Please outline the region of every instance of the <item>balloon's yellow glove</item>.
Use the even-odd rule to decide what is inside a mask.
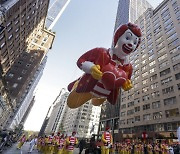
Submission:
[[[122,89],[126,91],[130,90],[133,86],[131,80],[127,79],[125,83],[122,85]]]
[[[97,80],[100,80],[101,79],[103,74],[100,70],[100,65],[94,65],[92,66],[90,71],[93,78]]]

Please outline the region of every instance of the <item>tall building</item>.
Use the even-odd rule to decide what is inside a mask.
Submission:
[[[57,124],[58,122],[55,118],[61,119],[60,118],[59,114],[60,114],[62,118],[63,114],[61,114],[61,113],[64,109],[64,105],[63,104],[64,102],[62,98],[61,100],[61,96],[62,92],[66,89],[64,88],[63,87],[60,91],[60,92],[49,108],[45,118],[41,127],[39,134],[39,136],[41,136],[46,133],[47,134],[51,134],[49,133],[55,132],[56,128],[58,132],[58,128],[60,126]],[[55,110],[57,109],[53,107],[57,105],[56,104],[58,104],[58,106],[63,107],[60,110],[60,113],[59,111],[59,109]],[[66,97],[64,97],[65,96],[67,96],[65,94],[63,95],[63,98],[67,99],[66,98]],[[54,122],[51,122],[52,120]],[[49,124],[50,122],[51,124],[51,125]],[[51,117],[51,121],[50,120]],[[58,125],[58,127],[56,126]],[[53,126],[53,130],[52,128]]]
[[[119,130],[123,137],[140,137],[143,131],[147,132],[148,136],[153,138],[154,137],[162,136],[169,137],[172,132],[176,135],[177,128],[180,124],[180,39],[180,20],[180,1],[176,0],[164,0],[158,7],[153,10],[149,9],[135,22],[141,27],[143,35],[142,38],[142,42],[139,48],[134,54],[130,56],[130,60],[134,67],[134,71],[132,79],[134,86],[131,90],[126,92],[124,90],[122,93],[121,102],[120,119]]]
[[[114,31],[121,25],[129,22],[133,22],[149,8],[153,8],[152,7],[146,0],[119,0],[118,8],[116,18],[115,26]],[[115,136],[116,138],[118,135],[114,135],[115,134],[119,133],[118,132],[119,119],[120,105],[121,101],[119,96],[119,98],[115,105],[112,105],[109,103],[108,102],[103,104],[102,107],[101,118],[100,122],[99,133],[102,133],[107,125],[112,127],[114,137]]]
[[[51,134],[52,132],[57,133],[58,131],[62,132],[63,130],[63,123],[62,123],[64,116],[64,114],[67,109],[67,105],[66,101],[69,94],[69,92],[65,92],[65,93],[61,95],[61,93],[56,100],[55,105],[54,105],[47,125],[45,131],[46,134]]]
[[[152,6],[145,0],[119,0],[118,8],[116,18],[115,26],[114,30],[115,30],[121,25],[126,23],[130,21],[131,22],[133,23],[134,22],[138,19],[138,17],[144,13],[147,9],[148,8],[152,8]]]
[[[69,4],[70,0],[50,0],[49,9],[48,7],[48,12],[46,20],[46,26],[48,30],[52,29],[60,17],[67,6]]]
[[[32,97],[34,98],[32,98],[28,107],[24,115],[23,116],[23,117],[20,123],[23,123],[23,125],[26,121],[29,114],[30,113],[33,106],[35,102],[35,96]]]
[[[27,51],[28,43],[28,38],[34,29],[35,28],[37,27],[39,23],[45,21],[45,17],[46,17],[49,0],[40,1],[32,0],[26,1],[28,0],[7,0],[5,1],[1,1],[0,11],[1,27],[5,27],[1,30],[0,35],[0,57],[3,73],[6,73],[16,60],[22,52]]]
[[[64,130],[65,130],[67,135],[71,135],[72,132],[75,131],[77,132],[77,136],[81,138],[83,137],[86,138],[90,138],[92,134],[97,134],[98,130],[100,116],[101,108],[100,106],[93,106],[91,103],[91,101],[88,101],[88,102],[78,108],[74,109],[72,109],[68,108],[63,122]]]
[[[24,124],[25,120],[27,117],[33,104],[34,104],[34,91],[39,81],[42,76],[43,72],[47,59],[47,57],[43,58],[42,62],[40,62],[40,66],[37,68],[35,73],[31,73],[35,75],[32,78],[31,76],[31,81],[26,83],[29,83],[25,88],[23,91],[23,94],[21,94],[21,98],[19,102],[16,106],[16,107],[12,113],[10,114],[10,118],[8,119],[7,128],[13,129],[19,125],[20,123],[23,124]]]
[[[0,129],[3,129],[4,128],[7,121],[7,116],[8,118],[10,114],[11,114],[13,106],[12,108],[12,105],[9,100],[8,95],[3,83],[2,79],[0,79]]]
[[[51,47],[55,36],[55,34],[45,29],[44,30],[45,20],[47,15],[49,0],[8,0],[0,1],[1,5],[0,6],[0,65],[2,69],[1,73],[2,79],[9,102],[6,103],[9,110],[13,111],[13,115],[5,113],[1,113],[0,117],[4,117],[4,119],[7,119],[6,122],[11,123],[14,118],[14,115],[17,115],[17,110],[23,106],[27,106],[24,104],[29,104],[31,100],[29,97],[34,95],[29,93],[33,93],[32,88],[30,91],[30,86],[32,86],[32,83],[37,85],[36,79],[40,75],[34,75],[38,72],[36,71],[41,72],[38,67],[42,68],[41,63],[46,56],[46,54]],[[21,85],[21,92],[17,91],[10,94],[9,88],[11,88],[7,84],[5,80],[10,69],[15,66],[18,58],[22,56],[23,53],[30,53],[35,50],[43,51],[43,56],[40,63],[37,63],[34,70],[31,75],[32,79],[28,78],[28,82],[24,82],[23,80],[18,80],[19,85]],[[13,95],[17,92],[17,100]],[[23,111],[25,114],[26,110],[24,107]],[[8,81],[11,82],[17,83],[14,81]],[[32,61],[31,65],[34,65]]]

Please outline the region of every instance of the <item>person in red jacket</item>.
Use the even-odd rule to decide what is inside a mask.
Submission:
[[[82,105],[89,100],[93,99],[92,100],[93,105],[100,105],[106,100],[112,104],[116,103],[119,92],[121,86],[123,90],[128,90],[132,88],[131,78],[132,72],[132,65],[128,61],[128,55],[129,55],[136,50],[140,43],[141,31],[137,25],[130,23],[121,26],[117,29],[114,35],[114,46],[109,49],[101,48],[95,48],[87,52],[80,57],[77,62],[78,67],[86,73],[83,76],[69,84],[67,89],[72,92],[68,95],[67,104],[70,108],[76,108]]]

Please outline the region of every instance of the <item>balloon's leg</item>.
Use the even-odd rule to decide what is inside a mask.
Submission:
[[[88,93],[77,93],[75,88],[69,95],[67,99],[67,104],[69,108],[77,108],[79,107],[88,101],[93,97],[92,94]]]
[[[106,102],[106,98],[93,98],[92,101],[91,101],[94,106],[98,106],[101,105],[105,100]]]

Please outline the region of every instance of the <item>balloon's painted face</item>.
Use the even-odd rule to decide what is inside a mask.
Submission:
[[[118,51],[117,53],[116,51],[116,55],[119,56],[117,57],[126,56],[133,52],[136,48],[138,44],[139,38],[140,37],[138,37],[134,34],[133,34],[131,30],[130,31],[129,29],[125,31],[123,35],[119,38],[115,47]]]

